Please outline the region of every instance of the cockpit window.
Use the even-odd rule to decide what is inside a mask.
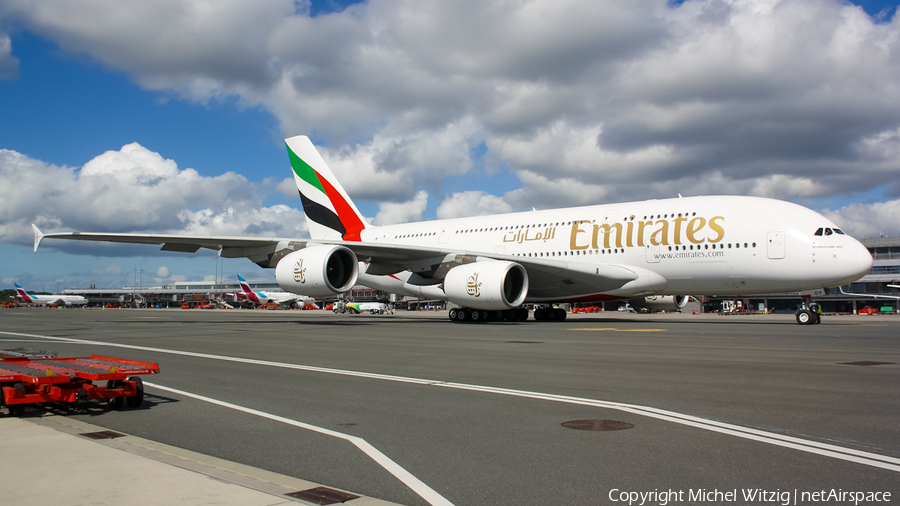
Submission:
[[[828,236],[833,234],[833,232],[831,228],[825,228],[825,235]]]
[[[816,236],[822,236],[823,234],[824,229],[823,228],[818,228],[814,234]]]
[[[836,228],[834,229],[833,229],[836,233],[841,235],[845,235],[845,233],[840,229]]]

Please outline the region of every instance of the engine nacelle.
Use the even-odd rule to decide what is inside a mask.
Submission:
[[[689,299],[689,296],[657,295],[641,297],[631,299],[628,301],[631,306],[646,309],[652,311],[673,311],[684,308]]]
[[[353,251],[343,246],[315,245],[290,253],[280,260],[276,266],[276,279],[279,285],[283,290],[293,293],[310,296],[328,296],[348,291],[353,287],[357,280],[359,271],[357,258]]]
[[[455,267],[448,271],[444,279],[443,288],[448,300],[461,306],[484,310],[503,310],[517,307],[523,303],[528,291],[528,278],[526,270],[520,264],[506,261],[479,261]]]

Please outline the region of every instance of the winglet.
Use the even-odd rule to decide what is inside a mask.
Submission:
[[[38,228],[35,224],[32,224],[34,235],[34,251],[36,252],[44,235]]]

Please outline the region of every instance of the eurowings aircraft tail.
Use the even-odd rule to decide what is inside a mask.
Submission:
[[[20,298],[27,302],[32,302],[33,298],[29,295],[27,293],[22,286],[15,282],[16,294],[17,292],[17,298]]]
[[[307,136],[300,135],[286,139],[287,148],[296,183],[307,219],[311,239],[338,239],[348,241],[361,241],[361,230],[369,227],[363,217],[328,167]]]
[[[238,273],[237,277],[242,290],[245,293],[253,293],[249,285],[243,277],[239,274]]]
[[[257,294],[251,288],[244,278],[239,274],[237,276],[242,292],[235,294],[236,298],[239,297],[244,297],[251,301],[261,305],[262,302]]]

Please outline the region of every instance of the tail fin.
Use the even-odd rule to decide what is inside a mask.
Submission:
[[[256,292],[254,292],[244,278],[239,274],[237,274],[240,286],[243,293],[239,295],[236,294],[236,297],[245,297],[249,300],[258,303],[262,303],[259,298]]]
[[[348,241],[361,241],[360,232],[367,227],[365,220],[319,154],[307,136],[300,135],[285,140],[296,183],[307,218],[311,239],[340,239]]]
[[[17,293],[16,297],[20,298],[26,301],[30,302],[34,299],[29,295],[27,293],[22,286],[17,283],[13,283],[15,284],[16,291]]]
[[[253,293],[249,285],[243,277],[239,274],[237,275],[239,283],[243,292],[249,294]]]

